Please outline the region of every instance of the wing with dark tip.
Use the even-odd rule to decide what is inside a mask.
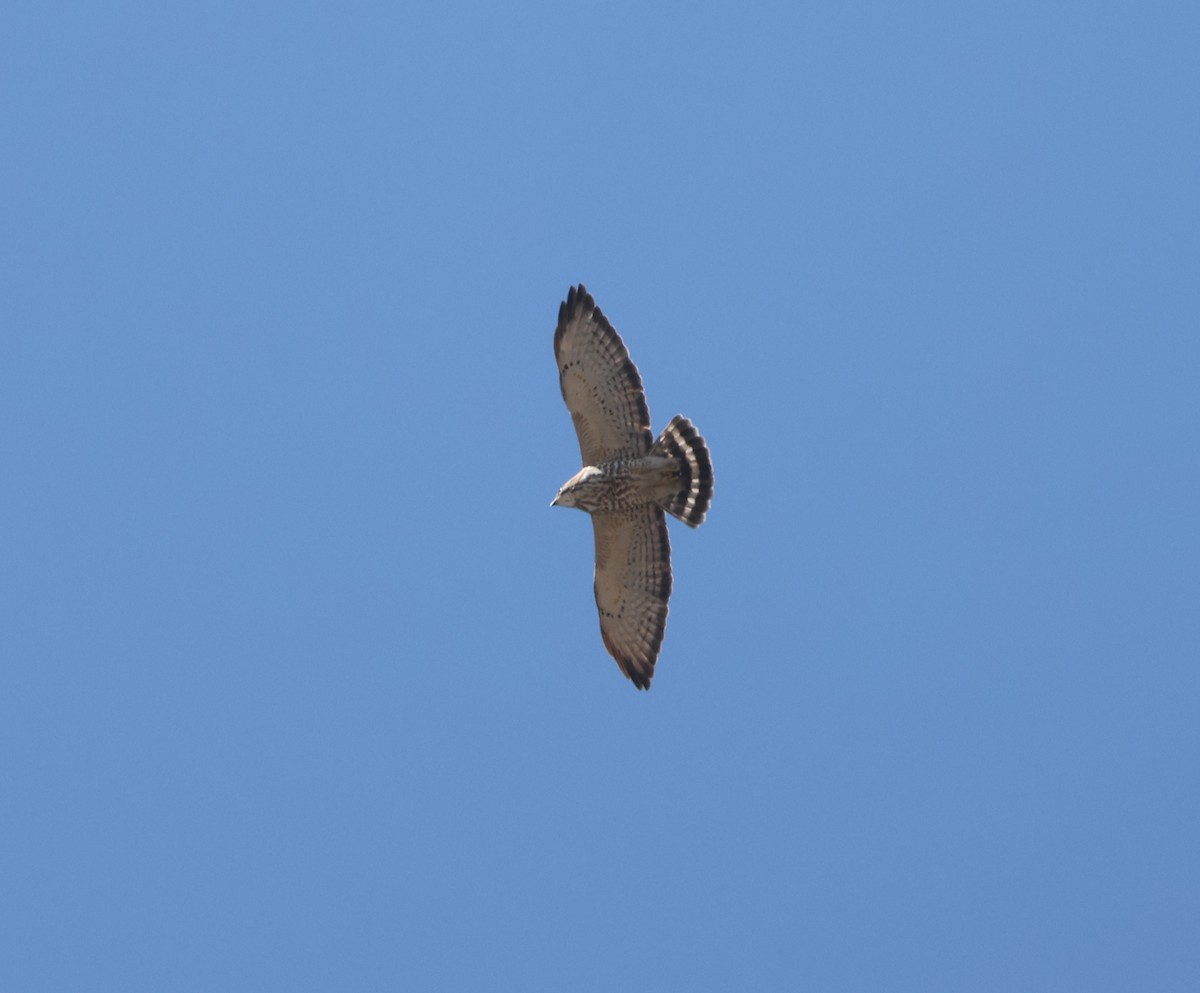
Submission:
[[[627,513],[592,513],[596,553],[595,594],[604,644],[623,672],[640,690],[649,688],[664,635],[672,586],[669,537],[663,510],[658,506],[646,505]]]
[[[554,344],[562,393],[575,425],[584,465],[595,465],[615,457],[637,457],[648,453],[653,440],[647,404],[640,376],[623,342],[581,283],[570,290],[560,309]]]

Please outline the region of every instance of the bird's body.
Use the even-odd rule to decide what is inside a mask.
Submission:
[[[703,521],[711,502],[713,483],[711,460],[703,439],[689,420],[677,415],[654,441],[640,376],[621,340],[582,285],[571,289],[561,308],[554,342],[562,392],[577,430],[584,467],[561,488],[553,504],[581,509],[592,515],[596,550],[595,592],[604,644],[637,688],[649,688],[665,630],[672,579],[665,513],[670,513],[694,528]]]
[[[590,513],[622,511],[648,504],[656,504],[675,493],[680,486],[675,461],[666,457],[650,455],[640,458],[618,458],[604,462],[597,466],[586,466],[562,487],[554,505],[575,507]]]

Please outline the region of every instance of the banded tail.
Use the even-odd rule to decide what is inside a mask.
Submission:
[[[710,454],[705,441],[690,420],[678,414],[670,422],[653,445],[650,454],[669,457],[675,461],[680,486],[674,493],[662,499],[659,504],[669,513],[691,527],[697,527],[702,523],[710,507],[713,493],[713,473]]]

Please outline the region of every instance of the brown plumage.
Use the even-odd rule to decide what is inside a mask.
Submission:
[[[552,505],[577,507],[592,514],[596,553],[595,592],[603,642],[626,676],[640,689],[648,690],[662,643],[672,585],[669,542],[664,511],[694,527],[702,523],[711,503],[713,484],[711,458],[704,440],[689,420],[677,415],[654,441],[642,380],[621,339],[582,285],[572,288],[560,309],[554,343],[562,393],[575,425],[584,468],[562,487]]]

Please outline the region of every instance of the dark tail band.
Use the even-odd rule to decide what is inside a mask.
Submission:
[[[680,488],[672,495],[660,503],[666,511],[692,527],[697,527],[703,522],[711,504],[713,492],[713,470],[709,451],[705,441],[691,422],[683,416],[675,416],[652,446],[651,454],[668,456],[676,462]]]

